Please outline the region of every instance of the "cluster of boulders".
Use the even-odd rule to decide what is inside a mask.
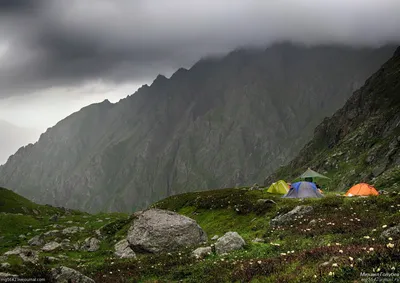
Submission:
[[[132,224],[128,231],[126,238],[117,242],[114,247],[114,256],[120,258],[136,258],[136,253],[158,253],[180,251],[186,248],[204,245],[207,243],[208,239],[207,235],[201,227],[192,219],[170,211],[155,209],[149,209],[134,214]],[[96,232],[94,237],[88,237],[82,242],[78,242],[72,245],[69,239],[60,240],[60,237],[67,236],[84,231],[83,227],[72,226],[67,228],[52,225],[52,228],[65,228],[63,229],[55,229],[35,236],[28,240],[29,246],[16,247],[12,250],[5,253],[4,259],[11,255],[19,255],[24,262],[38,263],[39,257],[39,251],[48,252],[70,249],[76,249],[90,252],[97,251],[100,247],[101,242],[98,238],[102,239],[101,228]],[[240,235],[236,232],[228,232],[221,237],[216,236],[212,237],[213,245],[198,248],[192,252],[195,257],[200,258],[212,253],[215,253],[219,255],[228,253],[235,250],[243,249],[246,243]],[[52,277],[57,282],[94,282],[94,281],[75,270],[64,266],[52,270]],[[61,257],[46,257],[46,261],[52,262],[60,261]],[[2,273],[0,276],[15,276],[12,274]],[[58,217],[53,216],[51,221],[57,221]],[[47,237],[52,237],[51,241],[46,241]],[[2,265],[3,269],[8,266]]]

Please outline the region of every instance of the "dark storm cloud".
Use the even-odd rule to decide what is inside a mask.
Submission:
[[[226,52],[242,45],[266,45],[278,40],[289,40],[311,44],[336,42],[355,45],[379,45],[391,41],[398,42],[400,38],[399,20],[400,0],[355,0],[351,1],[289,0],[220,0],[216,1],[206,0],[79,0],[0,0],[0,97],[52,86],[75,85],[94,79],[116,82],[148,80],[160,73],[167,73],[181,66],[188,66],[204,55]]]

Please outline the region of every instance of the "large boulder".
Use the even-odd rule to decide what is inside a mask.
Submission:
[[[133,223],[128,232],[127,239],[132,249],[136,251],[155,253],[171,251],[190,246],[198,245],[207,241],[207,235],[198,224],[194,220],[170,211],[168,211],[157,209],[151,209],[135,213]]]
[[[87,251],[92,252],[97,251],[100,247],[100,240],[96,239],[98,238],[91,237],[87,237],[89,238],[86,238],[81,249]]]
[[[292,210],[289,212],[285,214],[279,215],[270,221],[271,226],[279,226],[286,225],[295,221],[295,220],[303,218],[306,214],[313,212],[313,208],[314,207],[310,206],[300,205],[302,206],[297,206]]]
[[[71,282],[78,283],[94,283],[96,282],[92,279],[73,269],[64,266],[60,266],[62,267],[55,268],[51,270],[51,275],[53,280],[57,283],[67,283]]]
[[[119,258],[136,258],[136,254],[134,252],[130,247],[128,241],[125,239],[122,240],[115,244],[115,251],[114,255]]]
[[[243,238],[236,232],[227,232],[224,236],[220,237],[215,244],[215,250],[217,254],[223,254],[228,253],[235,250],[239,250],[243,248],[246,244]]]
[[[400,239],[400,225],[398,225],[385,230],[386,231],[383,231],[380,237],[383,239],[386,239],[391,238],[395,240]]]

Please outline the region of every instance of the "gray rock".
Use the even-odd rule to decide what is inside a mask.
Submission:
[[[261,205],[266,204],[276,204],[276,202],[272,200],[268,199],[258,199],[257,202],[257,204]]]
[[[40,213],[38,210],[34,209],[33,208],[33,212],[35,215],[39,215]]]
[[[43,235],[38,235],[36,236],[35,236],[28,241],[28,244],[31,246],[40,246],[44,244],[44,242]]]
[[[221,254],[228,253],[232,251],[242,249],[245,245],[246,244],[242,237],[236,232],[227,232],[225,235],[218,239],[216,243],[215,242],[215,247],[216,253],[220,255]]]
[[[60,234],[60,230],[52,230],[47,232],[46,232],[42,235],[47,236],[53,236],[58,234],[59,232]]]
[[[314,210],[312,206],[308,206],[300,205],[302,206],[297,206],[292,210],[289,212],[285,214],[276,216],[275,218],[270,221],[271,226],[276,226],[285,225],[293,222],[297,219],[303,218],[304,216],[305,215],[310,213]]]
[[[20,239],[25,239],[26,237],[26,236],[22,234],[20,235],[19,236]]]
[[[0,272],[0,278],[18,278],[18,275],[8,273],[2,272]]]
[[[317,223],[318,222],[314,219],[310,221],[308,225],[311,226],[315,226]]]
[[[194,220],[170,211],[168,211],[157,209],[150,209],[133,214],[135,218],[128,232],[127,239],[131,247],[135,251],[141,251],[155,253],[166,251],[171,251],[186,247],[197,245],[207,241],[207,235],[198,224]]]
[[[61,247],[61,244],[57,242],[53,241],[54,242],[50,242],[44,245],[42,249],[44,251],[52,251],[57,249]]]
[[[251,241],[254,243],[264,243],[265,241],[263,239],[259,238],[255,238],[255,239]]]
[[[218,235],[214,235],[211,239],[213,241],[217,240],[219,237]]]
[[[45,259],[45,261],[50,262],[56,262],[60,260],[59,258],[54,257],[50,256],[46,256]]]
[[[65,223],[70,224],[74,223],[72,222],[74,221],[68,221]]]
[[[60,266],[62,267],[55,268],[51,270],[51,275],[53,280],[57,283],[67,283],[71,282],[78,283],[94,283],[96,282],[92,279],[73,269],[64,266]]]
[[[8,260],[8,257],[6,256],[0,256],[0,262],[3,262]]]
[[[7,256],[12,255],[17,255],[25,262],[37,263],[39,259],[38,253],[36,251],[23,247],[17,247],[12,250],[5,253],[3,254]]]
[[[212,253],[212,248],[210,247],[200,247],[198,248],[192,252],[192,255],[197,258],[203,258]]]
[[[398,225],[385,230],[385,231],[382,232],[380,237],[385,240],[389,238],[389,237],[394,239],[395,240],[400,239],[400,225]]]
[[[124,239],[116,243],[114,247],[115,249],[114,255],[119,258],[136,258],[136,254],[134,252],[130,247],[128,241],[125,239]]]
[[[83,231],[84,229],[83,227],[71,226],[73,227],[69,227],[62,230],[62,234],[74,234],[78,232]]]
[[[58,215],[56,214],[52,216],[48,219],[53,222],[57,222],[58,220]]]
[[[1,268],[9,268],[11,265],[9,263],[5,262],[6,263],[2,263],[0,264]]]
[[[100,242],[97,238],[91,237],[87,237],[89,238],[86,238],[81,249],[87,251],[92,252],[97,251],[100,247]]]

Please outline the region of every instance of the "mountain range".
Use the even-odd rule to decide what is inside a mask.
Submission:
[[[224,57],[202,59],[188,70],[180,69],[169,78],[159,75],[150,86],[145,85],[133,94],[115,104],[106,101],[88,106],[64,119],[41,135],[38,142],[21,148],[0,168],[0,186],[8,187],[33,201],[92,212],[103,211],[133,211],[147,206],[155,201],[174,194],[198,190],[247,185],[263,181],[265,177],[294,158],[313,136],[313,130],[324,118],[332,115],[393,53],[395,48],[391,46],[376,48],[353,48],[341,46],[327,46],[307,47],[284,43],[274,45],[266,49],[253,49],[237,50]]]

